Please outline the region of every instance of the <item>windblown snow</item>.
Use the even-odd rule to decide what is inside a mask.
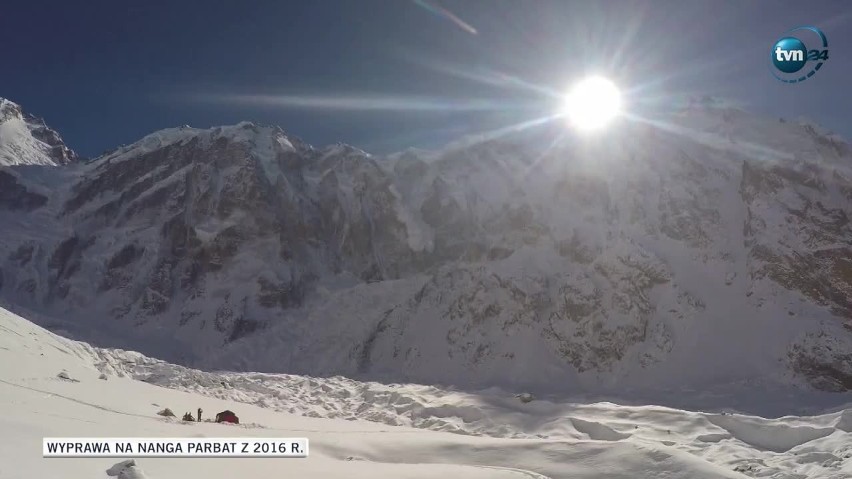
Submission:
[[[364,383],[337,377],[323,379],[303,376],[249,373],[207,373],[170,364],[128,351],[98,348],[58,336],[0,308],[0,476],[4,479],[108,477],[159,479],[257,477],[430,478],[448,475],[465,478],[678,479],[742,478],[749,477],[832,479],[852,477],[852,408],[808,416],[789,416],[773,419],[727,412],[710,413],[655,406],[632,406],[603,402],[567,402],[536,398],[526,402],[498,389],[467,393],[420,385]],[[291,460],[255,459],[42,459],[40,438],[45,437],[158,437],[308,437],[311,442],[311,457]],[[235,410],[241,416],[241,426],[183,422],[155,414],[165,406],[179,413],[202,407],[204,411]]]

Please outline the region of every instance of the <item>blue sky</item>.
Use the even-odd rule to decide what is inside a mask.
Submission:
[[[558,101],[552,96],[587,71],[611,75],[626,89],[634,105],[668,105],[682,94],[719,95],[743,102],[749,109],[775,116],[807,116],[852,139],[852,95],[847,94],[852,76],[852,9],[846,1],[786,2],[694,1],[442,0],[242,1],[48,2],[34,1],[4,3],[0,16],[0,95],[16,101],[58,130],[71,147],[90,157],[159,129],[187,124],[201,128],[247,120],[277,125],[313,144],[345,142],[379,153],[409,147],[434,147],[460,136],[518,123],[553,112]],[[823,29],[829,38],[831,59],[815,77],[801,84],[787,85],[772,78],[767,65],[771,46],[789,28],[811,24]]]

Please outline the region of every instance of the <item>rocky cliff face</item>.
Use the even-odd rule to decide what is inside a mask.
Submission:
[[[0,218],[9,227],[0,237],[0,296],[8,303],[72,321],[65,325],[86,337],[133,338],[134,348],[202,366],[350,375],[478,385],[502,384],[557,389],[576,387],[656,387],[758,378],[804,381],[819,389],[852,390],[852,258],[850,146],[808,124],[756,118],[738,110],[696,106],[659,125],[625,125],[604,141],[569,139],[546,151],[520,140],[494,140],[431,153],[408,152],[381,159],[342,144],[318,150],[286,135],[281,129],[245,123],[202,131],[186,127],[158,132],[89,163],[60,169],[8,168],[1,171]]]
[[[49,128],[43,120],[23,111],[19,105],[0,97],[0,166],[23,165],[62,165],[78,161],[77,155],[65,145],[57,132]]]

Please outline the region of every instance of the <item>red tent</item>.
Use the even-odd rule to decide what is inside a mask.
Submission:
[[[239,424],[239,419],[232,411],[226,410],[221,412],[216,415],[216,423],[222,422],[226,422],[235,424]]]

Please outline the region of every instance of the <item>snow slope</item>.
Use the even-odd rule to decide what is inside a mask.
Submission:
[[[525,404],[494,389],[482,395],[464,394],[418,385],[361,383],[340,378],[322,379],[284,375],[205,373],[150,359],[133,352],[96,348],[60,337],[0,308],[0,479],[103,477],[118,459],[41,459],[41,437],[73,436],[218,437],[227,436],[278,437],[307,436],[311,442],[311,457],[298,460],[252,459],[138,459],[137,466],[149,479],[186,478],[278,477],[429,478],[450,475],[466,478],[608,478],[674,478],[693,479],[761,477],[828,479],[852,478],[852,408],[814,416],[771,419],[735,414],[712,414],[652,406],[624,406],[611,403],[559,403],[535,400]],[[179,413],[201,407],[208,413],[228,408],[239,413],[242,426],[181,422],[155,415],[165,406]]]
[[[27,165],[37,165],[56,166],[69,163],[77,160],[76,154],[63,143],[57,132],[46,126],[43,120],[23,112],[20,106],[9,100],[0,97],[0,166]]]
[[[553,393],[724,389],[733,384],[748,384],[758,391],[781,388],[852,391],[852,164],[850,144],[809,124],[756,116],[730,106],[697,104],[658,122],[623,124],[601,141],[553,133],[472,139],[436,152],[409,151],[381,159],[343,144],[314,149],[276,127],[248,123],[205,129],[182,127],[159,131],[89,162],[62,167],[15,166],[0,169],[0,298],[18,311],[34,311],[33,320],[103,346],[132,348],[169,361],[201,368],[344,376],[378,381],[450,384],[471,389],[493,386]]]

